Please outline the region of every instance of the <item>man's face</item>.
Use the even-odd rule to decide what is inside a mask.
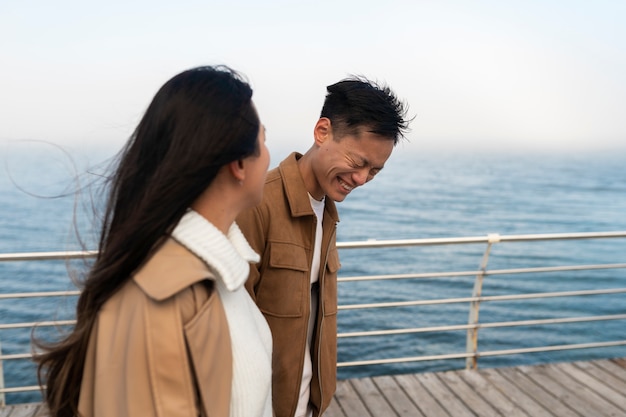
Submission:
[[[337,141],[331,131],[325,140],[317,142],[319,147],[314,164],[312,166],[315,178],[319,186],[317,191],[322,192],[321,196],[312,195],[316,198],[320,198],[324,195],[337,202],[341,202],[354,189],[373,179],[376,174],[383,168],[393,149],[395,142],[391,139],[362,130],[358,135],[348,134],[343,136]]]

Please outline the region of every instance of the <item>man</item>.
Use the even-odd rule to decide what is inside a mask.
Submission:
[[[252,267],[246,287],[268,321],[273,337],[273,406],[277,417],[317,417],[328,407],[336,387],[337,330],[337,272],[340,266],[336,245],[336,225],[339,220],[334,202],[342,202],[353,189],[371,180],[383,168],[395,145],[408,127],[405,108],[388,87],[382,87],[363,78],[349,78],[327,87],[327,94],[319,119],[314,128],[314,143],[304,155],[293,153],[267,174],[262,204],[243,213],[236,220],[251,245],[262,257],[261,262]]]

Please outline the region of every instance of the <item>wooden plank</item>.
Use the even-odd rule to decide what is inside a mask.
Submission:
[[[439,379],[435,373],[425,373],[423,374],[416,374],[415,376],[433,396],[443,408],[445,408],[451,416],[458,417],[474,417],[474,415],[460,399]]]
[[[608,371],[603,368],[596,362],[574,362],[575,366],[593,376],[597,379],[603,382],[611,387],[615,390],[621,393],[626,393],[626,382],[618,378]]]
[[[40,411],[44,412],[44,409],[40,403],[34,403],[30,404],[24,404],[9,406],[0,409],[0,417],[39,417],[47,414],[40,414]]]
[[[611,360],[610,361],[618,365],[623,368],[626,372],[626,358],[615,358]]]
[[[435,400],[414,375],[396,375],[394,378],[425,416],[451,417],[449,413]]]
[[[601,377],[595,376],[591,373],[578,367],[571,363],[563,363],[558,367],[563,371],[588,387],[601,396],[601,397],[617,407],[622,411],[626,411],[626,396],[625,391],[613,386]],[[592,371],[600,368],[591,367]]]
[[[398,416],[415,417],[426,417],[412,401],[404,390],[392,376],[380,376],[372,378],[374,382],[386,398],[388,402]]]
[[[337,389],[335,395],[335,397],[346,417],[362,417],[371,416],[371,415],[361,400],[351,384],[350,380],[342,380],[337,382]]]
[[[499,412],[483,399],[480,392],[469,385],[461,378],[459,371],[450,371],[437,374],[444,384],[448,386],[451,391],[455,393],[458,398],[475,414],[479,416],[499,416]]]
[[[487,401],[502,415],[508,417],[532,417],[518,406],[500,391],[500,386],[493,384],[483,376],[480,371],[470,370],[459,371],[460,377],[464,379],[469,385],[473,386],[476,391],[480,392],[481,396]]]
[[[352,380],[353,386],[372,416],[395,416],[397,415],[386,399],[378,388],[374,383],[371,378],[361,378]]]
[[[43,404],[40,404],[40,405],[38,408],[36,413],[34,413],[33,417],[50,417],[49,411],[47,406]]]
[[[561,403],[566,404],[584,417],[592,416],[596,417],[605,416],[607,415],[597,410],[595,406],[582,399],[574,392],[568,389],[563,385],[558,382],[552,377],[548,373],[544,364],[536,367],[524,366],[518,367],[518,371],[526,375],[544,389],[558,399]]]
[[[565,366],[568,364],[549,364],[545,366],[546,371],[551,372],[553,378],[559,382],[563,386],[574,394],[576,398],[587,405],[592,411],[591,415],[597,416],[602,415],[613,417],[614,416],[624,416],[624,412],[601,396],[589,387],[587,383],[592,378],[586,375],[584,381],[580,381],[574,378],[562,369],[562,365]]]
[[[619,362],[615,360],[609,361],[593,361],[594,364],[601,367],[609,372],[616,377],[626,382],[626,369],[620,366]]]
[[[329,406],[324,413],[324,417],[346,417],[341,408],[336,398],[334,397],[333,397]]]
[[[523,375],[516,372],[515,368],[498,369],[494,368],[480,371],[492,384],[496,386],[512,401],[527,412],[531,416],[584,417],[588,416],[581,416],[560,402],[554,397],[543,390],[537,385]]]

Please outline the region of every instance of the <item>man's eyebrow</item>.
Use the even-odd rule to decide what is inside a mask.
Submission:
[[[383,169],[385,165],[383,164],[379,166],[375,166],[368,161],[367,159],[363,159],[364,163],[369,166],[373,169],[379,170],[379,171]]]
[[[355,153],[351,153],[350,155],[352,159],[356,162],[358,162],[358,166],[361,167],[369,166],[372,170],[373,169],[380,171],[384,168],[384,164],[380,166],[375,166],[365,157],[359,154]]]

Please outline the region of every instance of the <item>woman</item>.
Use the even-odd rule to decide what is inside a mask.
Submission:
[[[117,168],[110,179],[110,189],[100,239],[99,254],[87,277],[77,305],[77,324],[71,333],[57,344],[44,346],[44,352],[37,356],[40,382],[46,384],[45,399],[52,417],[63,416],[271,416],[271,336],[267,323],[243,287],[249,272],[249,263],[259,260],[233,221],[239,212],[260,202],[269,159],[264,130],[251,100],[252,90],[236,73],[226,67],[201,67],[183,72],[167,82],[157,93],[128,143],[118,156]]]

